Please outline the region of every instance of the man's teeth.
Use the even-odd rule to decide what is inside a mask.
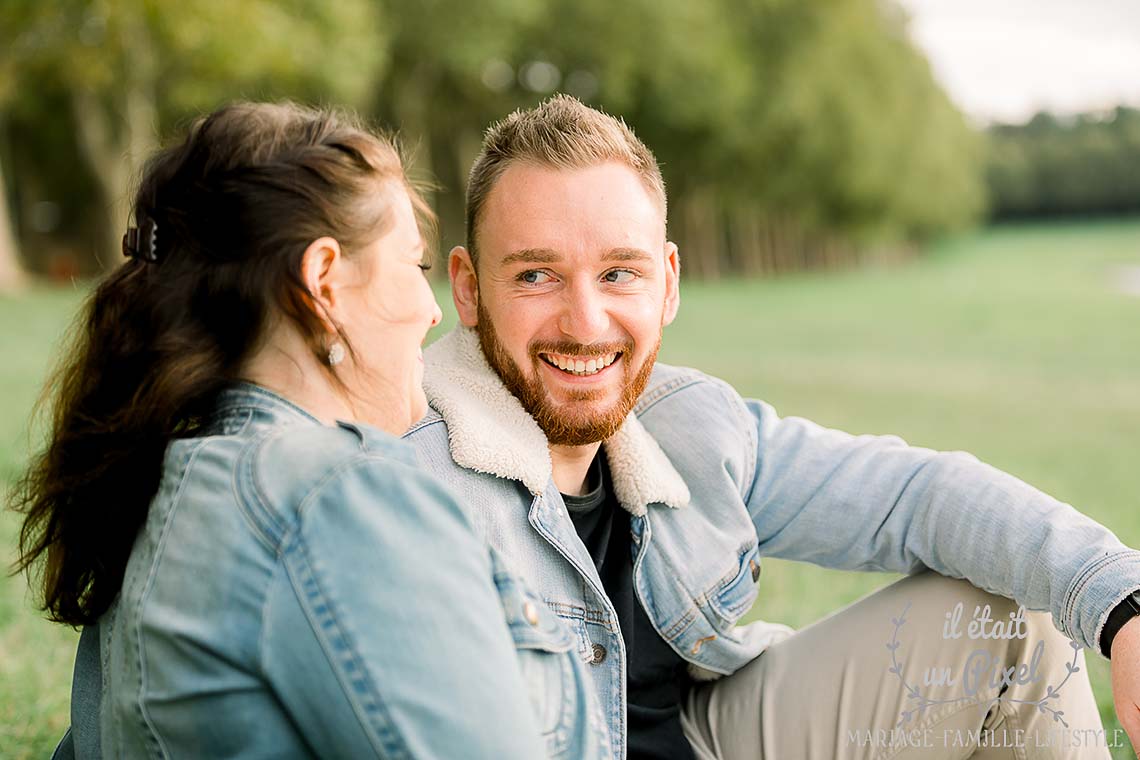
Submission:
[[[595,374],[613,363],[619,354],[615,352],[585,360],[579,357],[571,357],[552,354],[542,354],[543,359],[548,363],[562,370],[576,375],[583,376]]]

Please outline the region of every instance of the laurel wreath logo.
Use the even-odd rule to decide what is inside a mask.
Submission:
[[[1070,725],[1063,719],[1064,711],[1051,706],[1050,701],[1058,698],[1062,688],[1073,675],[1081,670],[1077,663],[1082,645],[1070,640],[1070,646],[1073,650],[1073,661],[1066,663],[1067,675],[1058,685],[1048,685],[1045,696],[1037,700],[1016,699],[1002,694],[989,699],[983,699],[976,695],[944,699],[931,699],[915,686],[908,683],[902,674],[902,668],[897,657],[901,646],[899,634],[906,622],[906,615],[912,605],[908,602],[899,616],[891,619],[894,628],[891,640],[885,645],[891,654],[891,666],[888,671],[896,676],[914,704],[906,710],[902,711],[896,728],[925,713],[926,709],[937,705],[956,703],[972,703],[978,705],[983,716],[998,703],[1024,704],[1034,706],[1043,714],[1049,713],[1055,722],[1060,722],[1066,729]]]

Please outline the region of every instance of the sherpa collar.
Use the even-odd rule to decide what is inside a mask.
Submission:
[[[474,329],[459,326],[425,350],[424,386],[430,405],[440,413],[448,425],[450,451],[454,461],[462,467],[521,482],[533,494],[544,492],[553,472],[547,440],[540,428],[485,360]],[[648,503],[659,503],[675,508],[686,507],[690,499],[688,488],[657,443],[632,412],[615,435],[604,443],[617,501],[635,516],[645,515]]]

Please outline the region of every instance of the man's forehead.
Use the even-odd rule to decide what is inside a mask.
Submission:
[[[664,243],[664,211],[645,189],[639,176],[627,166],[615,162],[586,167],[563,169],[518,163],[508,168],[493,186],[478,223],[480,256],[494,252],[496,258],[546,251],[562,255],[582,248],[616,258],[624,251],[630,259],[633,251],[653,251]]]

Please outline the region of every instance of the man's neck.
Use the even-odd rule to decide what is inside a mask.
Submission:
[[[552,476],[556,486],[563,495],[580,496],[585,493],[590,466],[598,452],[600,442],[579,446],[550,445],[552,468]]]

